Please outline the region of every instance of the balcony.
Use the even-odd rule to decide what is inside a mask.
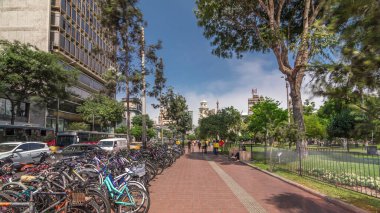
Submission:
[[[9,115],[0,114],[0,120],[7,121],[11,122],[11,116]],[[26,122],[29,120],[27,119],[29,118],[25,117],[16,116],[15,121],[16,122]]]

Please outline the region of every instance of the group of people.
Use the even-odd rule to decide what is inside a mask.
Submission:
[[[196,146],[198,147],[198,151],[203,151],[201,152],[207,154],[208,146],[213,147],[213,152],[216,156],[218,153],[220,148],[223,148],[225,142],[222,140],[216,140],[212,141],[204,140],[195,140],[191,141],[188,141],[188,152],[194,152]]]

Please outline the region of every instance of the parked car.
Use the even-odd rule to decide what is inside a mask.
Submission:
[[[110,138],[106,139],[103,139],[99,141],[98,146],[102,149],[109,152],[117,151],[122,150],[127,150],[128,148],[128,143],[126,138]]]
[[[14,162],[16,162],[24,164],[31,163],[40,162],[42,156],[47,155],[45,154],[50,154],[50,150],[46,143],[40,142],[8,142],[4,143],[0,143],[0,159],[3,159],[9,157]]]
[[[99,146],[90,144],[74,144],[64,148],[64,149],[58,152],[62,157],[70,157],[79,156],[86,153],[90,151],[102,151],[102,150]]]

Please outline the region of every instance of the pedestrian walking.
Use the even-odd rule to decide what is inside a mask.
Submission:
[[[198,149],[200,152],[201,150],[201,142],[199,140],[197,141]]]
[[[191,152],[194,152],[195,151],[196,141],[194,140],[192,141]]]
[[[191,151],[191,141],[189,140],[187,144],[188,146],[188,153],[192,152]]]
[[[214,143],[213,144],[213,151],[215,155],[218,155],[219,144],[220,143],[216,142]]]

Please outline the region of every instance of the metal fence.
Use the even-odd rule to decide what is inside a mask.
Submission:
[[[257,161],[265,162],[273,169],[286,171],[331,184],[337,186],[372,196],[380,198],[380,155],[370,155],[365,153],[351,152],[326,148],[309,148],[301,155],[296,149],[278,148],[274,148],[259,146],[252,144],[245,144],[246,150],[251,152],[252,160]],[[227,150],[233,147],[242,147],[243,145],[236,143],[227,145]]]

